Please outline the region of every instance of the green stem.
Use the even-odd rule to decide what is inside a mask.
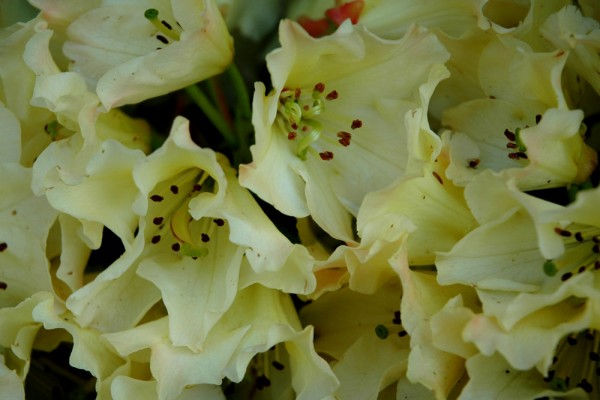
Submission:
[[[233,85],[233,87],[236,93],[236,97],[243,116],[249,118],[251,115],[251,108],[249,100],[249,96],[246,85],[241,74],[238,69],[233,62],[226,71]]]
[[[222,135],[230,147],[235,147],[237,143],[236,137],[229,127],[227,123],[216,108],[211,103],[205,94],[196,85],[186,87],[186,92],[190,97],[198,106]]]

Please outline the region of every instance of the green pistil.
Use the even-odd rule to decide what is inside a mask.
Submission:
[[[375,332],[377,336],[381,339],[386,339],[389,335],[389,330],[383,325],[380,324],[375,327]]]
[[[545,274],[549,276],[555,276],[558,270],[554,262],[550,260],[547,260],[543,265],[543,269]]]
[[[288,132],[293,132],[292,139],[298,137],[296,155],[304,161],[311,145],[320,138],[323,128],[321,123],[314,119],[323,112],[325,106],[325,102],[323,98],[323,90],[318,90],[315,88],[312,92],[310,99],[300,100],[302,91],[299,89],[286,89],[281,92],[280,97],[280,102],[278,109],[283,124]],[[321,83],[319,87],[324,87]]]
[[[568,386],[565,380],[561,378],[553,378],[551,382],[550,381],[550,386],[552,390],[564,392],[568,389]]]
[[[202,248],[196,247],[188,243],[184,243],[181,247],[180,254],[191,257],[203,257],[207,255],[208,253],[208,249],[206,248]]]
[[[180,34],[176,31],[168,28],[165,24],[171,26],[158,19],[159,12],[157,9],[151,8],[144,11],[144,17],[152,23],[157,29],[161,33],[172,40],[178,41],[180,38]]]
[[[57,120],[54,120],[46,125],[45,128],[46,131],[51,138],[52,140],[56,140],[60,126]]]
[[[322,125],[318,121],[312,120],[306,120],[308,121],[303,121],[305,125],[311,128],[310,132],[301,139],[298,143],[296,152],[298,156],[303,160],[305,160],[308,149],[311,144],[318,140],[321,134],[322,130]]]
[[[157,9],[151,8],[149,9],[147,9],[144,14],[145,18],[149,20],[153,20],[157,18],[159,13]]]
[[[516,139],[515,141],[517,145],[517,148],[519,152],[526,152],[527,150],[527,148],[520,138],[520,134],[521,130],[522,129],[518,128],[515,131],[515,135]]]

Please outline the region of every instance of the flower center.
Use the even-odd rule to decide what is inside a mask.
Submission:
[[[328,161],[334,158],[333,151],[315,147],[316,142],[320,139],[329,146],[341,145],[346,148],[351,142],[352,134],[345,131],[337,132],[335,136],[325,135],[322,123],[317,119],[325,110],[327,101],[333,101],[339,98],[339,93],[335,90],[326,91],[324,83],[320,82],[315,84],[309,95],[307,90],[284,88],[280,95],[278,107],[278,115],[276,121],[282,131],[287,132],[287,139],[296,142],[295,154],[304,161],[309,152],[315,152],[323,161]],[[357,129],[362,127],[362,120],[356,119],[349,123],[350,129]]]
[[[378,338],[383,340],[387,339],[390,334],[397,334],[401,338],[407,336],[407,332],[402,328],[401,314],[399,310],[395,310],[393,316],[391,319],[390,323],[380,324],[376,325],[374,331]]]
[[[152,245],[167,244],[172,252],[195,259],[206,256],[209,252],[208,245],[216,230],[225,225],[225,220],[219,219],[203,218],[197,221],[193,220],[188,210],[191,199],[199,192],[213,192],[215,181],[204,171],[193,170],[184,171],[168,182],[162,182],[149,197],[152,205],[149,209],[148,215],[152,225],[147,228],[147,235]]]
[[[593,330],[586,330],[576,334],[568,336],[562,340],[557,349],[552,366],[544,380],[548,383],[553,390],[562,391],[566,391],[575,387],[579,387],[588,393],[598,393],[600,386],[600,332]]]
[[[558,258],[553,260],[547,260],[543,265],[544,272],[549,276],[555,276],[560,269],[562,273],[560,277],[561,281],[566,281],[576,274],[585,272],[587,270],[600,270],[600,229],[593,227],[577,224],[571,224],[566,230],[557,226],[554,230],[556,234],[562,237],[565,243],[565,253]]]
[[[157,40],[164,44],[168,44],[172,41],[178,41],[180,38],[180,31],[177,29],[170,23],[163,19],[159,19],[159,11],[153,8],[149,8],[144,13],[144,17],[154,25],[158,31],[156,35]],[[176,26],[180,27],[180,25],[176,22]]]

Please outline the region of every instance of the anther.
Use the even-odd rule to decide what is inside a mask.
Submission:
[[[572,273],[570,272],[568,272],[564,274],[561,277],[561,281],[566,281],[572,277]]]
[[[337,137],[339,138],[338,142],[344,146],[346,146],[345,147],[350,145],[351,138],[351,134],[347,132],[342,131],[337,133]]]
[[[516,137],[515,133],[514,133],[508,129],[505,129],[504,134],[504,135],[507,139],[511,141],[515,141],[516,139]]]
[[[324,83],[320,82],[314,85],[314,91],[321,93],[323,93],[325,89],[325,87]]]
[[[287,138],[288,136],[288,140],[293,140],[295,139],[297,135],[296,132],[289,132]]]
[[[479,165],[480,161],[480,159],[472,159],[468,161],[468,167],[474,169]]]
[[[154,218],[153,219],[153,224],[156,225],[160,225],[163,221],[163,217],[156,217]]]
[[[361,120],[360,119],[356,119],[352,121],[351,125],[351,129],[356,129],[361,128],[363,124]]]
[[[170,190],[173,194],[177,194],[178,192],[178,186],[174,185],[172,185],[170,186]]]
[[[280,371],[284,369],[284,365],[279,362],[275,360],[276,361],[272,361],[272,365],[275,369]]]
[[[581,232],[576,232],[574,236],[577,241],[579,242],[583,242],[583,240],[584,240]]]
[[[0,242],[0,252],[2,252],[6,250],[8,246],[6,242],[2,242],[1,244]]]
[[[334,156],[334,154],[330,151],[325,151],[319,153],[320,158],[325,161],[332,160]]]
[[[180,249],[180,244],[178,243],[173,243],[171,247],[173,251],[178,252]]]
[[[161,236],[160,235],[156,235],[152,237],[151,240],[152,243],[155,244],[159,243],[159,242],[161,238]]]
[[[338,92],[335,90],[333,90],[326,95],[326,99],[329,100],[334,100],[338,98]]]
[[[439,183],[443,185],[443,180],[439,174],[437,172],[433,171],[432,174],[436,179]]]
[[[164,44],[168,44],[169,42],[167,38],[162,35],[158,34],[156,37],[158,40]]]
[[[7,283],[2,281],[0,281],[0,290],[6,290],[7,288]]]
[[[223,219],[217,218],[218,219],[214,219],[214,223],[218,225],[216,226],[220,226],[219,227],[224,225],[225,221]]]
[[[163,197],[159,195],[153,195],[149,198],[153,201],[156,202],[161,202],[163,199]]]
[[[206,242],[205,243],[210,241],[210,238],[208,234],[204,233],[203,234],[202,232],[201,237],[202,242]]]
[[[570,231],[562,229],[563,228],[557,227],[555,228],[554,229],[555,233],[556,233],[561,236],[566,237],[571,237],[572,235],[572,233]]]
[[[541,122],[542,116],[541,114],[537,114],[535,117],[536,124],[539,124],[540,120]]]

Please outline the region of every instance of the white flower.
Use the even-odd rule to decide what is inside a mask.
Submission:
[[[123,2],[104,1],[100,6],[83,13],[69,25],[67,32],[68,38],[63,47],[63,51],[71,61],[70,69],[81,73],[96,91],[104,106],[109,109],[120,105],[134,103],[173,91],[220,73],[230,63],[233,53],[232,40],[214,0],[192,2],[174,1],[159,5],[155,1],[132,1]]]
[[[280,40],[283,46],[266,57],[275,90],[265,97],[265,86],[257,83],[253,106],[253,121],[256,131],[256,145],[252,146],[253,162],[240,167],[240,182],[284,213],[298,217],[311,215],[316,222],[333,237],[349,242],[354,240],[350,224],[351,214],[355,215],[366,193],[383,187],[401,175],[419,170],[419,160],[430,159],[439,146],[438,139],[429,129],[425,118],[428,100],[438,82],[447,75],[442,65],[447,55],[434,36],[415,27],[400,41],[384,41],[346,21],[334,35],[314,40],[297,24],[285,20],[280,26]]]

